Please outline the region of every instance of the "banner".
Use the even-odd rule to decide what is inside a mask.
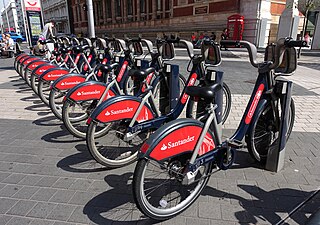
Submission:
[[[40,0],[24,0],[24,3],[26,11],[41,11],[41,5]]]

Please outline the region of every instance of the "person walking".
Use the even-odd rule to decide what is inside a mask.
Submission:
[[[228,38],[228,29],[226,28],[224,28],[222,33],[221,34],[221,40],[227,40]],[[224,45],[225,50],[227,50],[227,49]],[[222,44],[220,48],[222,49]]]

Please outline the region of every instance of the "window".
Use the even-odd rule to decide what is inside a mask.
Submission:
[[[132,0],[128,0],[127,3],[127,14],[129,15],[133,15],[133,7]]]
[[[145,0],[140,0],[140,13],[145,13],[146,11],[146,5]]]
[[[162,9],[162,0],[157,0],[156,5],[156,7],[157,11],[161,11]]]
[[[121,0],[119,0],[115,1],[116,6],[115,4],[116,13],[116,17],[121,17]]]
[[[112,14],[111,11],[112,13],[111,8],[111,0],[106,0],[106,8],[107,18],[111,18],[112,16]]]

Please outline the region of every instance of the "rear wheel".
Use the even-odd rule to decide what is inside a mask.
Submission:
[[[136,160],[138,152],[141,146],[144,142],[149,136],[149,132],[141,133],[135,136],[129,141],[124,141],[123,138],[126,132],[127,124],[121,121],[117,121],[106,123],[100,123],[94,121],[89,124],[86,140],[87,140],[87,146],[91,154],[95,159],[96,161],[105,166],[110,167],[120,167],[128,164]],[[104,135],[99,138],[96,134],[97,130],[102,128],[100,127],[105,127],[106,131]]]
[[[280,125],[275,125],[275,119],[273,114],[273,110],[270,104],[267,104],[264,109],[260,111],[256,120],[252,123],[250,128],[246,137],[246,141],[249,153],[254,160],[262,164],[266,163],[268,152],[272,144],[278,142],[279,135],[279,131],[275,127]],[[289,138],[293,128],[294,123],[295,111],[295,106],[292,98],[291,101],[288,118],[289,123],[288,125],[288,129],[286,137]]]
[[[84,139],[86,138],[87,128],[88,128],[87,121],[88,118],[91,113],[95,108],[97,103],[97,100],[84,101],[80,102],[73,102],[69,100],[68,100],[64,102],[62,110],[62,117],[64,124],[69,132],[76,137]],[[100,128],[95,130],[95,135],[100,136],[104,134],[106,132],[107,128],[103,127],[98,127]]]
[[[208,181],[212,165],[210,164],[205,164],[199,168],[196,172],[195,182],[191,184],[182,184],[182,180],[185,175],[183,173],[185,168],[188,164],[188,161],[183,157],[179,156],[178,158],[165,161],[166,162],[160,162],[149,159],[143,158],[139,160],[135,168],[133,180],[133,193],[135,202],[142,213],[151,218],[158,220],[165,220],[175,216],[189,207],[198,197]]]
[[[223,96],[222,111],[222,115],[221,120],[223,125],[224,124],[228,117],[230,113],[231,109],[231,102],[232,104],[231,96],[231,92],[227,84],[225,83],[223,83]],[[196,102],[190,99],[187,106],[187,117],[190,118],[198,119],[199,118],[205,114],[205,110],[200,106],[199,102]]]
[[[66,92],[64,92],[57,90],[54,88],[52,88],[49,95],[49,105],[54,115],[60,120],[62,120],[62,114],[63,100]]]
[[[38,95],[43,102],[44,103],[48,106],[49,106],[49,99],[50,89],[51,81],[41,80],[39,81],[38,82]]]
[[[30,79],[30,85],[33,90],[37,95],[38,93],[38,76],[34,73],[32,73]]]

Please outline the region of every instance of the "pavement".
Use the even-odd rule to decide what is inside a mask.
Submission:
[[[132,176],[135,164],[116,169],[108,170],[96,163],[91,157],[86,148],[86,143],[69,135],[63,125],[38,98],[13,69],[13,59],[0,59],[0,190],[0,225],[49,224],[59,225],[70,224],[155,224],[156,222],[144,217],[135,206],[131,191]],[[286,149],[285,166],[278,174],[267,171],[251,159],[246,149],[238,151],[235,165],[231,169],[214,174],[199,199],[188,209],[180,215],[170,220],[158,224],[232,225],[239,224],[304,224],[312,213],[316,212],[320,205],[320,196],[318,192],[320,185],[320,63],[318,56],[302,56],[296,73],[288,78],[294,82],[293,96],[296,106],[296,115],[294,128]],[[235,51],[222,51],[223,61],[219,68],[225,73],[224,80],[230,87],[232,94],[232,111],[224,127],[224,137],[230,136],[238,124],[249,97],[257,74],[255,69],[251,67],[244,53]],[[184,59],[177,63],[185,67],[187,63]]]

